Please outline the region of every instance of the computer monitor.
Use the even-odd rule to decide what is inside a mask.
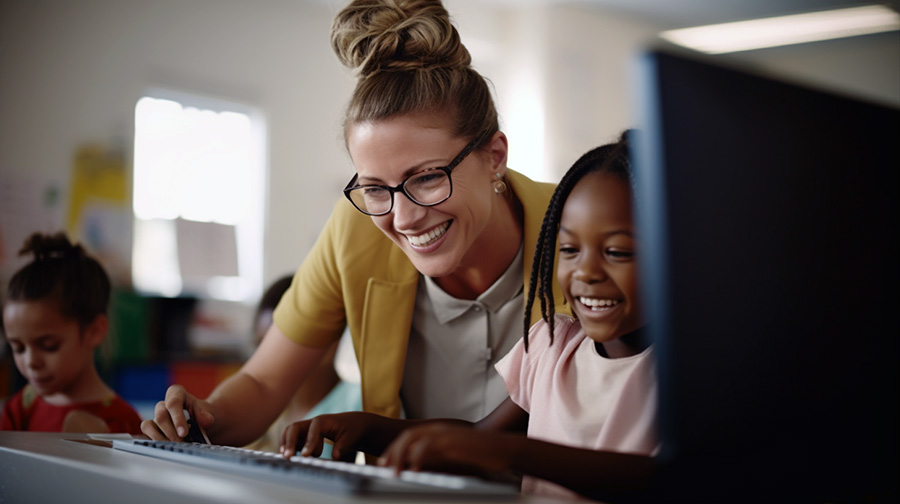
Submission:
[[[640,265],[651,338],[657,346],[663,470],[656,486],[661,496],[734,500],[880,501],[897,497],[900,415],[900,245],[900,114],[897,109],[804,87],[719,61],[666,50],[650,50],[639,58],[639,126],[635,143],[636,211],[641,248]]]

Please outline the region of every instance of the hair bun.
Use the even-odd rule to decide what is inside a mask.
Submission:
[[[336,16],[332,27],[331,38],[332,48],[342,63],[349,68],[358,70],[361,77],[383,70],[411,70],[447,67],[469,67],[471,60],[468,50],[462,44],[457,30],[451,23],[449,15],[439,0],[354,0]]]
[[[35,261],[39,261],[77,257],[83,254],[83,249],[79,246],[72,244],[64,233],[60,232],[52,235],[39,233],[34,233],[27,238],[23,246],[19,251],[19,255],[33,254]]]

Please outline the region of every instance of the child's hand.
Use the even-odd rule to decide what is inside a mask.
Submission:
[[[301,446],[300,455],[317,457],[321,455],[324,442],[326,438],[333,442],[332,453],[332,459],[352,461],[357,451],[361,449],[360,443],[366,436],[370,426],[376,420],[373,415],[357,412],[343,413],[318,416],[312,419],[296,422],[288,426],[282,434],[281,452],[287,459],[294,455],[298,446]]]
[[[215,420],[211,405],[207,402],[199,399],[188,393],[181,385],[172,385],[167,390],[165,400],[157,403],[154,412],[154,419],[142,421],[141,428],[142,432],[153,440],[161,440],[180,441],[189,433],[189,427],[184,413],[185,409],[190,412],[192,418],[196,420],[199,426],[207,430],[212,426]]]
[[[322,415],[309,420],[294,423],[287,427],[282,435],[281,452],[287,458],[295,455],[298,443],[302,443],[300,454],[304,456],[321,456],[324,439],[333,441],[332,458],[336,460],[353,461],[357,451],[380,455],[384,450],[408,424],[407,421],[389,418],[370,413],[360,412],[348,412],[338,414]]]
[[[509,470],[516,440],[525,436],[516,436],[500,432],[483,430],[442,423],[430,423],[406,430],[387,448],[378,462],[379,466],[393,466],[398,472],[402,470],[429,470],[488,476],[497,475]]]
[[[90,433],[109,433],[109,428],[105,422],[101,418],[81,410],[73,410],[66,415],[63,422],[62,431],[65,432]]]

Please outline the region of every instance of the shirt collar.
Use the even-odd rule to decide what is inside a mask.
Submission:
[[[461,316],[469,310],[475,307],[481,307],[491,312],[496,312],[506,303],[520,294],[523,289],[523,247],[521,244],[514,259],[503,274],[483,293],[474,300],[458,299],[448,294],[436,284],[433,278],[421,274],[420,283],[420,289],[423,283],[435,315],[440,324],[445,324]]]

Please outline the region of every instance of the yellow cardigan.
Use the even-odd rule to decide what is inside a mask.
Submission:
[[[324,347],[340,337],[345,327],[349,327],[360,368],[363,410],[396,418],[401,412],[400,390],[413,314],[419,273],[401,250],[374,225],[371,218],[359,212],[343,197],[338,203],[312,250],[300,266],[291,285],[274,312],[274,323],[291,339],[305,346]],[[541,223],[555,185],[536,182],[508,169],[508,181],[524,210],[524,286],[527,292],[534,252]],[[558,310],[569,311],[562,306],[563,297],[554,277],[554,296]],[[540,318],[540,307],[536,302],[532,316],[532,324]]]

